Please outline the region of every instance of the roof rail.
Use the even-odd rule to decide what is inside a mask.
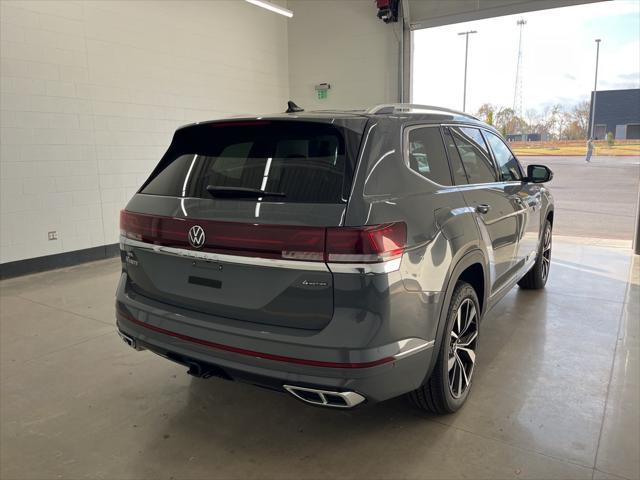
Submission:
[[[372,114],[389,114],[399,112],[409,112],[413,110],[427,110],[438,111],[448,113],[452,113],[479,120],[478,118],[470,114],[446,108],[434,106],[408,103],[395,103],[393,104],[382,104],[369,108],[365,113]]]

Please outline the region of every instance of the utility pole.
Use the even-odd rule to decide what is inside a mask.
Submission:
[[[512,108],[516,117],[522,118],[523,101],[522,100],[523,93],[522,80],[523,75],[522,72],[522,41],[523,29],[527,22],[523,19],[521,19],[516,22],[519,27],[519,38],[517,62],[515,82],[514,91],[513,104]]]
[[[595,39],[596,45],[597,46],[596,51],[595,77],[591,111],[591,126],[590,131],[589,138],[593,139],[594,134],[595,120],[596,97],[597,87],[598,72],[599,54],[599,48],[601,39]]]
[[[477,33],[478,32],[474,30],[463,32],[459,32],[458,35],[465,35],[466,39],[465,40],[465,58],[464,75],[463,98],[463,103],[462,112],[466,111],[466,96],[467,74],[468,48],[469,42],[469,35]]]

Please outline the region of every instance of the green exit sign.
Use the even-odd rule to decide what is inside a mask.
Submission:
[[[320,100],[324,100],[328,98],[328,91],[331,87],[332,86],[328,83],[324,82],[318,84],[314,87],[317,93],[317,98]]]

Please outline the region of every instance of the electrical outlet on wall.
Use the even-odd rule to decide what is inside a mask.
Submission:
[[[48,240],[56,240],[58,239],[58,235],[57,231],[49,231],[48,234]]]

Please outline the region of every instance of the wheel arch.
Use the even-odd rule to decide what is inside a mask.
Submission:
[[[451,271],[446,283],[446,287],[440,307],[439,315],[434,347],[432,349],[432,358],[424,380],[429,378],[431,374],[441,347],[444,329],[446,325],[446,319],[454,290],[458,282],[462,280],[472,285],[475,290],[479,300],[481,310],[480,317],[481,319],[488,306],[488,295],[490,290],[489,283],[489,273],[487,267],[487,261],[482,251],[478,249],[474,249],[463,256]]]

